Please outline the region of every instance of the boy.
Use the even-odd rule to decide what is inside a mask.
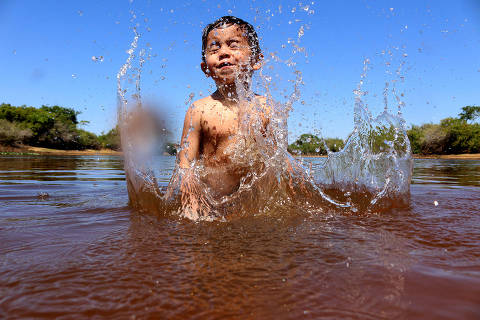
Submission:
[[[225,16],[205,27],[202,38],[202,57],[201,68],[207,77],[211,77],[215,82],[217,89],[212,95],[194,102],[186,114],[178,159],[180,169],[185,170],[181,185],[182,194],[198,191],[194,181],[193,168],[198,160],[203,162],[202,180],[216,196],[229,195],[238,189],[241,180],[252,168],[251,158],[258,148],[260,139],[266,135],[269,113],[266,107],[266,98],[251,93],[250,86],[253,72],[260,69],[262,57],[257,35],[253,27],[247,21],[231,16]]]

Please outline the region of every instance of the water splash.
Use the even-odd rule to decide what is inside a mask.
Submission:
[[[316,174],[318,184],[330,189],[337,199],[341,199],[345,205],[356,211],[360,208],[364,210],[377,209],[394,205],[403,205],[408,202],[410,184],[413,166],[409,140],[406,133],[405,122],[401,115],[401,108],[403,104],[398,97],[398,115],[389,114],[387,97],[388,93],[388,82],[384,90],[384,99],[385,107],[383,112],[374,118],[361,99],[367,93],[361,90],[368,69],[369,59],[364,60],[364,72],[355,92],[354,123],[354,130],[349,136],[343,149],[337,153],[329,152],[326,161]],[[355,194],[357,199],[353,201]]]
[[[223,152],[228,155],[229,165],[221,167],[209,165],[203,158],[190,161],[190,168],[180,168],[178,160],[167,188],[159,186],[155,173],[157,147],[164,142],[141,97],[141,73],[145,58],[145,49],[139,49],[140,34],[137,30],[138,23],[133,29],[134,37],[127,52],[128,58],[117,74],[118,104],[118,120],[120,125],[130,203],[139,209],[164,215],[179,216],[194,220],[223,220],[245,215],[272,214],[280,212],[309,212],[320,213],[333,208],[355,212],[362,211],[377,211],[383,208],[408,203],[412,164],[410,147],[401,113],[402,102],[395,90],[395,81],[391,90],[387,83],[384,89],[384,111],[376,117],[372,116],[362,99],[367,93],[361,90],[368,70],[368,59],[364,64],[364,72],[355,91],[354,129],[350,135],[343,150],[336,152],[328,152],[328,156],[323,165],[313,170],[303,165],[302,161],[290,155],[287,149],[287,120],[294,103],[301,97],[302,75],[294,58],[283,59],[274,53],[267,54],[255,84],[250,78],[236,77],[238,116],[238,132],[230,137],[231,141]],[[277,79],[268,63],[280,63],[291,69],[294,76],[290,93],[283,88],[281,100],[273,98]],[[288,43],[292,46],[292,55],[302,52],[304,59],[308,57],[306,50],[298,45],[308,28],[303,25],[299,28],[297,40],[289,39]],[[397,115],[388,112],[388,92],[394,93],[398,107]],[[250,88],[255,87],[263,89],[263,99],[256,96]],[[234,183],[222,182],[226,175],[237,179]],[[307,6],[302,8],[307,14],[312,14],[314,10]],[[131,94],[127,88],[129,83],[135,84]],[[190,104],[195,94],[191,94],[186,103]],[[132,12],[133,21],[137,16]]]

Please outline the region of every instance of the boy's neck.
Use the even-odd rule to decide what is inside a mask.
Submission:
[[[250,89],[248,84],[245,84],[244,90],[247,94],[247,96],[243,97],[239,97],[236,84],[234,83],[232,84],[227,84],[217,85],[217,91],[213,94],[216,94],[226,105],[230,106],[234,106],[238,104],[241,98],[242,99],[248,99],[248,94]]]

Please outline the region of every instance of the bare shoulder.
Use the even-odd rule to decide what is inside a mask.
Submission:
[[[186,118],[191,119],[197,120],[198,121],[202,118],[202,114],[204,114],[207,106],[211,103],[211,99],[210,96],[197,100],[191,104],[186,113]]]
[[[219,103],[210,95],[206,97],[193,102],[191,109],[195,109],[195,112],[202,114],[208,113],[213,111],[213,109],[218,108]]]
[[[272,104],[267,98],[267,97],[260,95],[256,95],[255,98],[258,104],[265,115],[268,116],[271,114],[272,108]]]

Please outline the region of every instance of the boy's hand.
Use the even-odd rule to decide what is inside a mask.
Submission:
[[[191,219],[197,219],[201,216],[207,216],[210,209],[209,205],[206,198],[197,176],[196,176],[193,167],[185,170],[183,175],[181,178],[180,186],[182,207],[184,215]]]

